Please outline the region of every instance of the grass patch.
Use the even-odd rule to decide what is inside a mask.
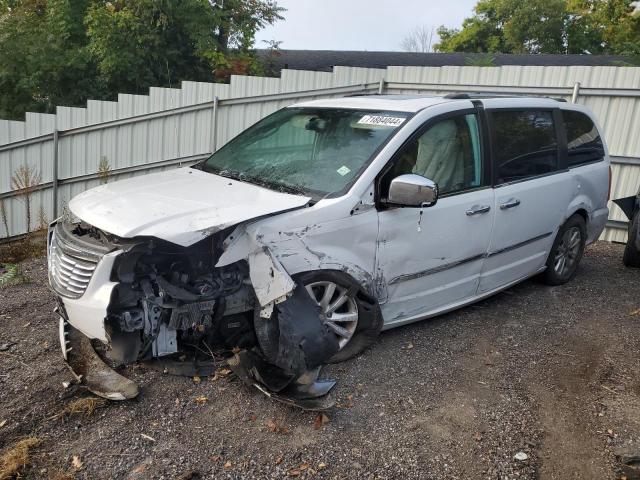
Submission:
[[[9,480],[17,476],[24,467],[29,464],[30,456],[30,450],[40,444],[40,440],[34,437],[29,437],[21,440],[11,447],[6,450],[0,457],[0,480]]]
[[[23,273],[19,265],[15,264],[5,264],[0,266],[0,287],[19,284],[28,282],[27,277]]]

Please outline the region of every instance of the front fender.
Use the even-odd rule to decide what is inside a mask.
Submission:
[[[257,223],[238,227],[227,239],[224,246],[225,250],[216,265],[217,268],[249,257],[257,252],[269,252],[275,265],[281,266],[290,275],[310,271],[327,269],[343,271],[353,277],[367,293],[374,295],[375,261],[377,245],[377,212],[373,208],[338,219],[296,228],[285,228],[282,221],[270,219]]]

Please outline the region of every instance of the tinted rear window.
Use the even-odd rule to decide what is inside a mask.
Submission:
[[[568,151],[568,166],[571,167],[604,159],[604,149],[601,137],[594,124],[588,116],[580,112],[572,111],[562,111],[562,114],[566,130]]]
[[[553,172],[558,169],[558,154],[556,133],[553,118],[553,113],[549,111],[528,110],[516,111],[509,110],[501,111],[492,111],[495,168],[497,175],[497,183],[505,183],[520,180]]]

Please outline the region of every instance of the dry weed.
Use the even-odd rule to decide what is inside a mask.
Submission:
[[[31,449],[39,444],[40,440],[34,437],[29,437],[21,440],[11,447],[8,448],[0,457],[0,480],[9,480],[17,476],[21,470],[29,463]]]
[[[72,415],[82,415],[86,417],[92,416],[96,409],[104,407],[107,403],[107,400],[99,397],[83,397],[72,401],[65,406],[62,410],[52,418],[62,419]]]

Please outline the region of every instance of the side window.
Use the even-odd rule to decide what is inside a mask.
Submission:
[[[581,112],[571,111],[562,111],[562,115],[566,131],[568,151],[568,166],[572,167],[591,162],[602,160],[604,157],[604,149],[602,141],[598,131],[589,117]]]
[[[410,173],[417,174],[435,181],[439,187],[440,194],[452,193],[480,186],[481,182],[481,166],[480,139],[477,119],[475,114],[468,114],[439,121],[430,127],[419,137],[403,148],[395,161],[395,165],[387,176],[388,181],[400,175]]]
[[[552,172],[558,170],[558,147],[552,111],[527,110],[517,111],[507,110],[503,111],[497,110],[492,112],[493,128],[493,144],[494,166],[498,184],[520,180]]]

